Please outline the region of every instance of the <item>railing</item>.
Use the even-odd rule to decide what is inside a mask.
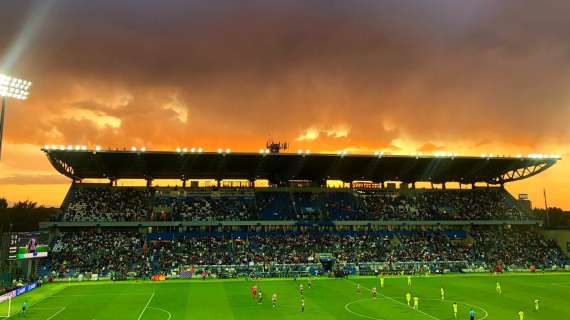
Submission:
[[[59,221],[39,222],[40,229],[45,229],[57,227],[63,228],[78,227],[129,227],[133,228],[142,227],[181,227],[204,226],[293,226],[300,225],[329,226],[333,225],[340,226],[426,226],[449,225],[463,226],[470,225],[537,225],[542,226],[543,222],[540,220],[430,220],[385,220],[335,221],[307,221],[285,220],[251,220],[243,221],[198,220],[194,221],[128,221],[118,222],[96,221],[75,222],[73,221]]]

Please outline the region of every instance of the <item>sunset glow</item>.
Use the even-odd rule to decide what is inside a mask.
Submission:
[[[0,6],[0,72],[33,81],[33,92],[26,101],[11,100],[7,111],[2,160],[0,164],[0,195],[12,202],[29,199],[45,205],[60,206],[71,182],[54,170],[40,149],[45,145],[130,149],[165,150],[201,148],[205,151],[258,152],[269,139],[290,142],[290,152],[335,153],[343,149],[349,154],[415,154],[456,153],[460,155],[560,155],[562,160],[546,172],[526,180],[506,185],[513,194],[528,193],[535,206],[544,207],[543,190],[547,193],[548,205],[570,209],[570,161],[570,115],[569,2],[552,7],[541,2],[511,1],[439,1],[442,11],[423,1],[331,1],[255,1],[244,3],[232,1],[177,3],[166,6],[154,1],[96,1],[87,6],[81,1],[4,0]]]

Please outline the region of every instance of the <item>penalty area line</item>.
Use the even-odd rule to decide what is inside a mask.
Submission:
[[[46,320],[50,320],[54,318],[66,309],[66,307],[63,307],[60,309],[55,313],[51,316],[46,319]]]

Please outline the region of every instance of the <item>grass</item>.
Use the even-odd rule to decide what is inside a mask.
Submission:
[[[265,295],[262,305],[255,303],[250,294],[251,281],[239,280],[175,280],[158,283],[148,282],[108,282],[58,283],[50,284],[12,300],[13,320],[22,317],[16,313],[25,299],[31,307],[23,318],[33,320],[125,319],[132,320],[228,319],[320,319],[453,320],[452,303],[457,302],[459,306],[459,319],[467,319],[468,308],[473,307],[477,314],[476,319],[504,320],[517,319],[520,308],[526,313],[525,319],[570,319],[570,305],[567,300],[570,289],[570,274],[512,274],[508,275],[457,275],[421,277],[414,277],[409,288],[405,277],[386,277],[384,288],[380,288],[380,279],[369,277],[354,277],[347,280],[331,279],[314,279],[312,289],[307,288],[307,279],[295,281],[288,279],[262,280],[255,282]],[[405,305],[405,293],[409,291],[420,298],[420,308],[417,312]],[[301,282],[305,285],[305,313],[300,312],[300,296],[298,287]],[[278,303],[275,309],[271,306],[271,296],[274,292],[278,294]],[[369,289],[375,286],[379,289],[378,299],[373,299]],[[534,299],[541,299],[540,312],[534,312]],[[498,295],[494,289],[497,281],[501,282],[503,294]],[[440,287],[446,290],[446,299],[441,302]],[[362,294],[356,293],[356,283],[361,283]],[[0,305],[4,309],[6,304]]]

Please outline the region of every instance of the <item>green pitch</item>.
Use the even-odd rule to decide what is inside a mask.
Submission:
[[[261,305],[252,299],[250,289],[254,282],[242,280],[173,280],[160,283],[144,282],[100,282],[68,284],[60,283],[46,285],[12,301],[12,319],[73,320],[85,319],[90,320],[118,319],[135,320],[226,319],[353,319],[410,320],[453,320],[452,303],[457,301],[459,308],[458,319],[468,319],[469,307],[476,311],[476,319],[505,320],[518,319],[518,312],[522,309],[525,313],[525,319],[570,319],[570,304],[567,299],[570,288],[570,275],[564,274],[532,275],[460,275],[420,277],[412,277],[412,286],[408,287],[406,277],[385,277],[385,288],[380,288],[380,279],[368,277],[357,277],[346,280],[330,279],[314,279],[312,288],[308,288],[306,279],[295,281],[290,279],[262,280],[256,282],[264,297]],[[420,298],[419,310],[414,310],[406,305],[405,294],[409,291]],[[302,282],[305,288],[305,312],[301,314],[299,286]],[[25,299],[30,306],[26,315],[22,316],[17,313]],[[278,296],[276,309],[272,307],[271,296],[274,292]],[[540,299],[540,312],[534,312],[534,299]],[[374,300],[369,289],[378,287],[378,296]],[[502,295],[496,292],[495,285],[498,280],[502,285]],[[445,289],[445,300],[441,300],[440,287]],[[357,293],[356,283],[361,284],[361,294]]]

